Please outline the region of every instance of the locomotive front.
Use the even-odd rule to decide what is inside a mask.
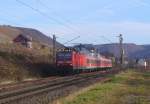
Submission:
[[[73,67],[72,64],[73,64],[72,61],[73,54],[72,50],[68,49],[62,49],[58,51],[56,55],[56,63],[57,67],[62,69],[67,68],[72,68]]]

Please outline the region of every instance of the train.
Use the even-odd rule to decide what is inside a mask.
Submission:
[[[88,49],[83,45],[79,44],[81,45],[79,45],[72,47],[67,47],[57,50],[56,55],[56,64],[57,68],[59,71],[60,72],[65,74],[65,73],[69,74],[70,73],[74,73],[89,72],[93,71],[104,70],[111,69],[112,67],[112,62],[111,58],[107,58],[104,56],[103,56],[93,48],[89,49]]]

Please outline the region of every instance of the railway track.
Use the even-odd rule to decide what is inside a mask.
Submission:
[[[12,101],[19,100],[19,99],[27,97],[38,94],[45,92],[52,91],[66,87],[74,85],[90,80],[102,77],[102,74],[106,74],[108,72],[96,72],[92,73],[88,73],[85,75],[86,74],[77,75],[66,77],[60,78],[56,78],[50,81],[42,81],[41,79],[42,83],[40,81],[39,84],[36,84],[28,87],[24,87],[19,89],[14,89],[6,91],[0,93],[0,104],[8,103]]]
[[[50,80],[52,80],[57,78],[59,77],[47,77],[49,78],[44,78],[27,81],[24,81],[16,83],[12,83],[8,84],[0,85],[0,93],[3,93],[4,91],[17,89],[28,86],[32,86],[34,84],[46,83],[47,82]]]

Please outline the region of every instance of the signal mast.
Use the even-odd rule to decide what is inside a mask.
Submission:
[[[125,52],[124,54],[123,41],[123,37],[121,33],[118,37],[119,37],[120,50],[120,64],[123,65],[124,63],[124,56]]]

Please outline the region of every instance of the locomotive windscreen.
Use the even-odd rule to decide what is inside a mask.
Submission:
[[[57,60],[62,61],[68,61],[72,60],[72,52],[58,52],[57,55]]]

